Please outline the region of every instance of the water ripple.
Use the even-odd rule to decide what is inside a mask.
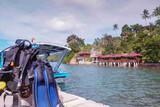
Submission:
[[[66,71],[70,72],[71,74],[70,78],[67,79],[65,84],[60,85],[64,91],[78,95],[101,103],[108,104],[112,107],[160,107],[160,69],[156,68],[152,69],[148,68],[117,68],[105,67],[101,67],[90,65],[78,65],[74,66],[68,65],[63,65],[62,68]]]

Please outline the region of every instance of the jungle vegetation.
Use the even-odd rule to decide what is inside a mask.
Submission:
[[[135,52],[140,53],[143,55],[142,59],[146,62],[155,63],[159,63],[160,61],[160,6],[157,6],[150,14],[149,10],[145,9],[143,10],[141,15],[145,22],[145,25],[135,24],[131,25],[125,24],[122,28],[120,36],[114,37],[111,35],[105,34],[100,38],[95,38],[93,44],[85,44],[84,39],[81,38],[74,34],[69,36],[67,39],[67,43],[68,45],[72,50],[70,54],[65,58],[65,61],[66,63],[70,61],[73,56],[77,53],[81,51],[91,51],[91,49],[94,49],[103,53],[101,54],[111,54],[124,53]],[[116,32],[117,29],[119,29],[118,24],[114,24],[113,26],[113,30]],[[156,18],[155,22],[149,22],[149,19],[154,18],[152,17]]]

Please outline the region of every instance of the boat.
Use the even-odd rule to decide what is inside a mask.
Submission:
[[[57,73],[56,71],[53,75],[55,79],[56,77],[57,79],[60,78],[68,78],[70,74],[69,73],[64,71],[61,69],[59,69]]]
[[[3,52],[0,52],[0,70],[3,66]]]
[[[62,62],[64,59],[64,58],[69,51],[71,51],[71,49],[67,47],[61,45],[55,44],[48,42],[38,42],[40,43],[36,43],[32,46],[34,47],[38,46],[36,45],[41,46],[41,48],[43,51],[43,53],[45,49],[46,50],[44,46],[46,46],[47,50],[51,51],[49,53],[51,54],[48,56],[48,55],[46,56],[46,53],[45,55],[43,54],[39,55],[39,57],[41,57],[43,59],[45,57],[48,57],[50,58],[47,60],[51,60],[49,61],[52,66],[52,67],[54,70],[53,77],[57,79],[61,78],[65,78],[69,77],[70,74],[67,72],[61,69],[60,66]],[[48,48],[49,45],[53,46],[55,48],[56,46],[56,49],[53,50]]]

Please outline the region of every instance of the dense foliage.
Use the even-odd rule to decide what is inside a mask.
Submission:
[[[139,24],[129,25],[125,24],[122,28],[121,36],[113,37],[111,35],[105,34],[100,38],[97,38],[95,39],[93,44],[92,45],[86,44],[88,45],[85,45],[84,40],[75,35],[72,35],[67,38],[67,42],[69,46],[72,50],[71,54],[66,58],[68,60],[65,62],[69,62],[69,61],[74,55],[76,53],[80,51],[89,51],[92,49],[96,50],[97,51],[101,51],[102,54],[107,54],[124,53],[135,52],[140,53],[144,56],[142,57],[145,62],[160,62],[160,6],[158,7],[156,7],[152,13],[152,14],[146,9],[144,9],[141,15],[142,15],[142,19],[144,19],[146,23],[145,26]],[[153,18],[151,17],[156,17],[156,21],[153,23],[148,23],[148,19]],[[118,24],[114,24],[112,29],[116,31],[118,28]]]
[[[64,63],[67,63],[65,64],[69,63],[74,56],[75,54],[72,50],[64,59]]]
[[[126,50],[122,52],[135,52],[142,53],[143,57],[143,60],[146,62],[159,62],[160,60],[160,6],[156,8],[150,16],[148,9],[144,9],[142,16],[142,17],[145,21],[149,18],[156,17],[157,19],[154,24],[150,23],[145,26],[139,25],[140,24],[130,25],[124,25],[122,28],[121,38],[122,38],[120,47],[125,49]]]
[[[64,62],[65,63],[69,63],[71,59],[75,56],[77,55],[75,54],[81,51],[85,51],[90,52],[90,51],[92,47],[90,44],[86,44],[84,43],[84,39],[81,38],[74,34],[73,34],[69,36],[68,35],[67,42],[68,46],[71,48],[71,52],[65,57]]]

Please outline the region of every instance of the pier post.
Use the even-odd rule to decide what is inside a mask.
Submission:
[[[120,66],[120,62],[118,62],[118,68]]]
[[[131,67],[131,62],[128,62],[128,67]]]

